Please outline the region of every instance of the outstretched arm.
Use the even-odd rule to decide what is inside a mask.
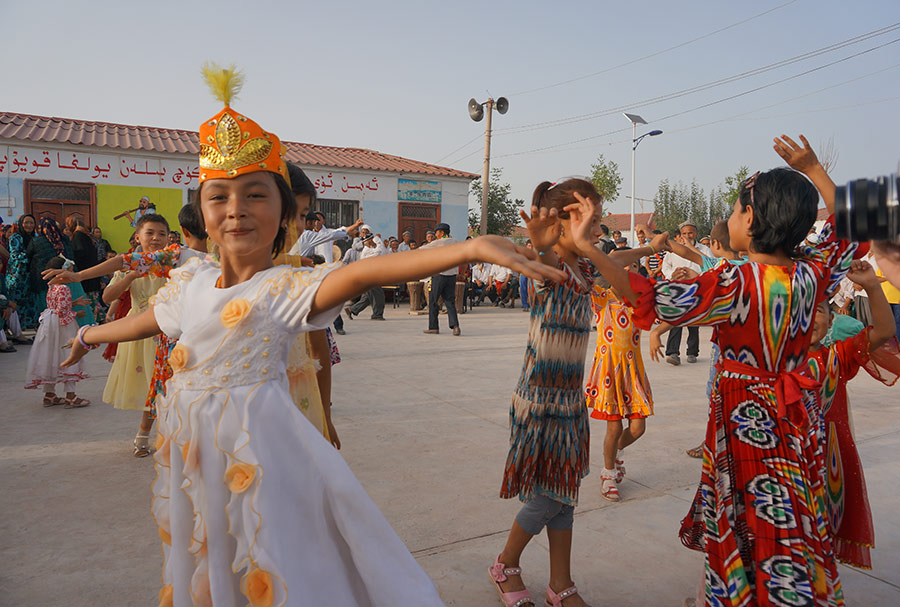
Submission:
[[[802,147],[785,134],[774,139],[774,149],[785,161],[790,167],[806,175],[812,182],[822,196],[829,214],[834,214],[835,185],[818,159],[804,135],[799,136],[803,144]]]
[[[334,270],[324,278],[316,293],[311,310],[311,315],[330,309],[377,286],[399,284],[433,275],[450,268],[474,261],[481,261],[498,264],[537,279],[564,280],[564,273],[537,261],[537,254],[525,247],[516,245],[506,238],[489,235],[437,248],[402,252],[388,256],[380,255],[361,260]]]
[[[664,322],[662,322],[652,329],[649,334],[649,348],[651,360],[655,362],[659,362],[664,353],[661,340],[661,336],[670,330],[674,326]]]
[[[869,263],[861,260],[854,260],[848,273],[847,277],[855,283],[861,285],[868,295],[872,316],[872,328],[869,332],[869,352],[875,351],[895,335],[896,328],[892,309],[881,287],[881,282]]]
[[[42,271],[42,277],[51,284],[66,284],[76,282],[81,282],[88,279],[101,277],[123,269],[124,254],[118,254],[116,256],[89,268],[77,272],[73,272],[59,269],[49,269]]]
[[[102,325],[85,328],[81,332],[81,337],[87,345],[97,345],[103,343],[118,343],[128,341],[133,341],[148,338],[157,335],[160,331],[152,307],[139,314],[130,316]],[[72,348],[69,358],[60,365],[63,367],[68,367],[75,364],[88,352],[76,338],[71,344]]]

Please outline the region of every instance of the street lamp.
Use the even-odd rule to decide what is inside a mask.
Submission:
[[[633,129],[632,146],[632,164],[631,187],[631,214],[630,218],[631,240],[632,247],[636,247],[635,222],[635,152],[637,147],[644,137],[649,136],[656,136],[662,134],[663,130],[654,130],[644,134],[636,138],[636,125],[641,124],[646,125],[647,123],[641,116],[634,114],[624,113],[624,115],[632,124]]]
[[[468,110],[471,120],[478,122],[485,116],[484,106],[487,108],[487,118],[485,128],[485,147],[482,177],[482,199],[479,235],[487,235],[487,213],[489,189],[491,123],[492,111],[495,107],[500,114],[504,114],[508,111],[509,103],[505,97],[500,97],[495,101],[492,97],[480,104],[474,97],[468,103]]]

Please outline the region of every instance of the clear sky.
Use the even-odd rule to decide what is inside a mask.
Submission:
[[[634,0],[630,2],[430,1],[219,2],[23,1],[0,0],[3,34],[0,110],[190,130],[220,109],[204,86],[198,69],[205,60],[236,64],[247,73],[243,92],[233,105],[285,140],[366,148],[481,173],[484,123],[471,122],[466,110],[467,99],[508,96],[511,108],[505,116],[494,115],[493,166],[502,168],[515,197],[529,200],[538,181],[588,172],[599,153],[618,163],[623,176],[622,193],[608,208],[617,213],[629,209],[631,129],[621,110],[639,114],[664,135],[643,141],[637,152],[636,198],[652,198],[660,179],[697,181],[707,192],[744,164],[756,171],[781,164],[770,147],[773,135],[805,133],[816,147],[831,138],[839,154],[833,176],[837,182],[894,172],[900,159],[900,0],[764,0],[752,2]],[[657,99],[816,52],[815,56],[702,90],[653,103]],[[877,30],[883,33],[827,52],[829,48]],[[543,123],[600,114],[564,124]]]

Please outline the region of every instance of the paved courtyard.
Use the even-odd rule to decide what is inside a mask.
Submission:
[[[485,571],[501,548],[519,502],[498,497],[508,438],[508,404],[523,358],[527,317],[520,309],[479,308],[460,317],[462,337],[451,336],[443,316],[440,336],[422,335],[427,319],[388,307],[385,323],[359,318],[345,323],[349,334],[338,338],[343,362],[334,369],[334,415],[346,460],[408,547],[436,583],[448,606],[499,605]],[[78,393],[94,401],[86,410],[42,409],[39,393],[22,389],[29,346],[20,346],[18,354],[0,354],[0,465],[4,475],[0,497],[0,604],[40,607],[155,605],[160,581],[161,549],[149,508],[153,461],[130,456],[139,414],[115,410],[99,401],[110,365],[95,352],[88,356],[87,368],[94,378],[80,384]],[[620,487],[622,502],[613,505],[599,495],[602,423],[593,422],[592,474],[585,479],[576,513],[573,567],[577,584],[591,604],[624,606],[677,605],[695,591],[703,556],[683,548],[675,533],[699,479],[699,462],[683,454],[703,437],[706,409],[704,391],[708,365],[708,330],[701,331],[701,361],[676,367],[646,361],[657,407],[644,437],[626,452],[627,477]],[[877,541],[872,572],[841,567],[847,605],[900,605],[900,492],[897,475],[900,452],[900,387],[886,388],[863,373],[850,384],[850,400],[875,521]],[[533,542],[523,557],[524,581],[538,597],[548,580],[547,546],[544,535]]]

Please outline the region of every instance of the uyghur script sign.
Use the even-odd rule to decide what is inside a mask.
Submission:
[[[398,201],[412,201],[436,203],[441,203],[442,199],[442,185],[440,181],[424,180],[413,180],[400,178],[398,181]]]

